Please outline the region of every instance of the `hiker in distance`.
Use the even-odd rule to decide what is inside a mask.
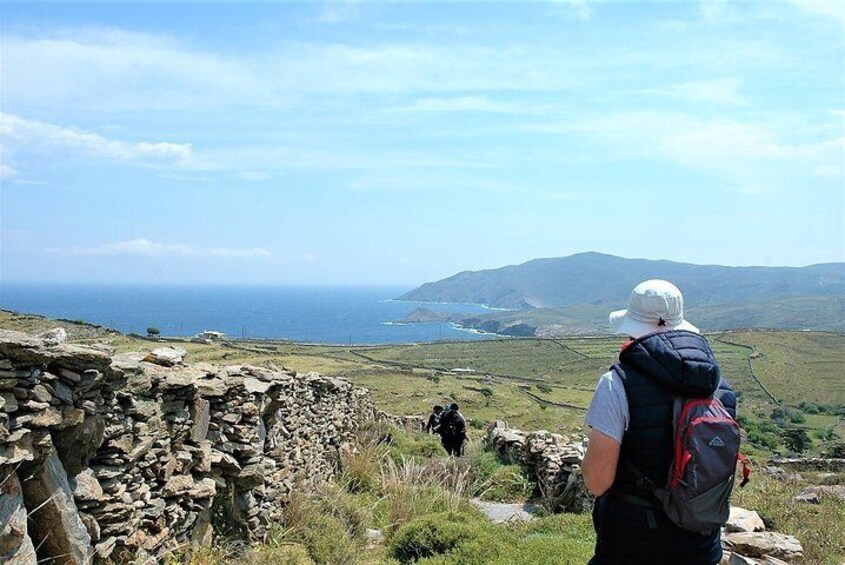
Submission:
[[[459,404],[453,403],[447,409],[443,411],[440,417],[438,431],[441,437],[441,443],[448,454],[459,458],[463,452],[463,447],[467,438],[466,431],[466,424],[463,415],[459,412]]]
[[[728,519],[730,497],[738,459],[742,460],[747,483],[746,459],[739,453],[740,430],[736,422],[736,395],[722,376],[709,344],[695,326],[684,320],[682,292],[672,284],[662,280],[648,280],[636,286],[630,297],[628,309],[611,313],[610,320],[616,331],[630,338],[619,353],[619,362],[601,377],[585,419],[590,429],[589,443],[581,469],[588,490],[597,497],[592,517],[597,536],[595,554],[588,565],[716,565],[722,559],[720,528]]]
[[[443,407],[439,405],[435,405],[432,412],[429,417],[424,429],[425,432],[431,434],[437,433],[438,428],[439,424],[440,418],[443,412]]]

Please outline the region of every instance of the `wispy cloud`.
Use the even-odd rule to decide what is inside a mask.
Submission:
[[[55,254],[75,256],[135,256],[158,257],[207,257],[230,258],[264,258],[269,257],[273,254],[263,247],[245,248],[217,247],[203,247],[185,244],[162,243],[142,238],[132,240],[110,243],[90,247],[80,246],[46,248],[46,252]]]
[[[842,179],[845,174],[842,163],[843,137],[811,142],[784,141],[784,134],[763,125],[731,119],[707,119],[679,112],[623,112],[614,114],[597,115],[569,122],[553,124],[548,123],[526,126],[530,131],[561,135],[579,135],[602,141],[612,150],[612,158],[644,156],[668,161],[727,180],[739,191],[754,194],[779,190],[792,178],[822,177]]]
[[[565,6],[569,10],[571,14],[575,15],[577,18],[585,21],[590,19],[592,15],[592,5],[596,4],[598,0],[553,0],[553,3]]]
[[[391,108],[390,111],[417,112],[478,112],[512,114],[541,114],[553,108],[548,105],[530,105],[495,101],[485,96],[459,96],[457,97],[430,97],[422,98],[408,105]]]
[[[0,164],[0,179],[10,179],[15,177],[18,175],[18,171],[12,167],[5,164]]]
[[[15,115],[0,113],[0,141],[11,150],[23,147],[39,150],[59,150],[65,152],[76,153],[89,157],[153,165],[184,167],[198,166],[190,144],[167,142],[130,142],[113,139],[90,132],[23,118]]]
[[[691,81],[673,84],[666,87],[643,90],[644,94],[651,94],[693,103],[712,104],[731,106],[747,105],[749,100],[739,91],[740,81],[735,78],[724,78],[720,79],[712,79]]]
[[[838,0],[789,0],[790,3],[806,10],[823,16],[830,17],[845,23],[845,3]]]

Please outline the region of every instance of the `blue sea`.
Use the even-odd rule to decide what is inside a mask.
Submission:
[[[0,284],[0,308],[51,317],[85,321],[113,328],[123,332],[145,333],[147,327],[154,326],[167,336],[191,336],[203,330],[223,331],[232,337],[283,339],[305,342],[333,344],[378,344],[449,340],[475,340],[492,337],[460,329],[445,323],[401,325],[390,324],[424,304],[392,300],[410,289],[388,287],[366,288],[290,287],[160,286],[38,284]],[[429,310],[469,314],[490,312],[482,306],[470,304],[427,304]]]

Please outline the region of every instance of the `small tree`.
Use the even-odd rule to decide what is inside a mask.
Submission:
[[[829,446],[825,454],[827,457],[834,458],[845,458],[845,443],[840,442]]]
[[[151,326],[146,329],[148,337],[156,337],[160,335],[160,330],[156,327]]]
[[[805,430],[801,428],[790,428],[784,431],[783,439],[786,446],[789,450],[800,454],[807,450],[811,445],[811,441]]]

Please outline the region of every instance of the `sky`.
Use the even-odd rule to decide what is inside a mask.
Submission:
[[[79,282],[152,284],[399,285],[410,287],[456,273],[590,251],[633,257],[728,265],[804,265],[845,260],[845,3],[802,0],[775,2],[629,2],[571,0],[551,2],[278,2],[250,3],[0,2],[0,282]]]

